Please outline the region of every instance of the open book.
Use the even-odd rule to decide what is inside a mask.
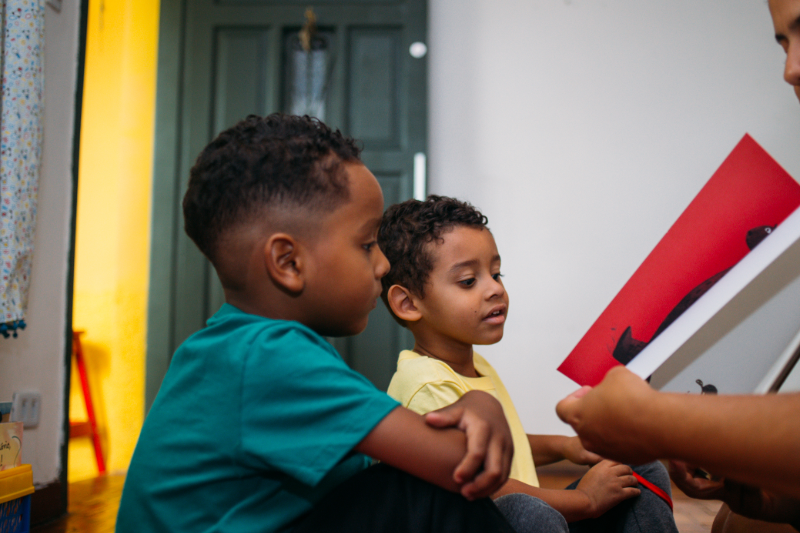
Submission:
[[[786,306],[784,292],[800,292],[800,185],[750,137],[746,134],[563,362],[558,370],[582,385],[596,385],[610,368],[623,363],[644,379],[653,375],[653,386],[667,390],[714,392],[717,382],[736,381],[737,375],[763,373],[746,377],[758,384],[800,328],[800,305]],[[767,320],[771,325],[777,314],[780,332],[759,332],[751,322]],[[710,352],[718,353],[713,363],[702,362],[705,381],[694,367]],[[761,348],[766,338],[780,347],[767,349],[771,354],[765,357]],[[748,383],[721,392],[752,392]],[[742,346],[742,339],[752,339],[752,345]],[[750,357],[761,364],[750,365]]]

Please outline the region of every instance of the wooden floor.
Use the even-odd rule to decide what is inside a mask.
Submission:
[[[60,520],[32,528],[32,533],[114,533],[116,517],[125,476],[119,475],[109,475],[89,480],[71,483],[68,490],[68,515]]]
[[[58,521],[33,528],[31,533],[113,533],[124,477],[120,475],[110,475],[94,479],[69,484],[69,514]],[[681,533],[708,533],[719,506],[719,502],[707,502],[689,499],[673,486],[673,495],[676,522]],[[540,473],[540,482],[543,487],[552,488],[563,488],[575,479],[574,475],[546,471]]]

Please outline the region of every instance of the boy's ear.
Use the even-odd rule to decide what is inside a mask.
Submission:
[[[415,304],[416,298],[412,295],[408,289],[399,285],[392,285],[389,289],[387,295],[387,300],[393,313],[399,318],[407,322],[416,322],[422,318],[422,314]]]
[[[297,294],[301,293],[305,287],[304,270],[305,264],[303,250],[295,238],[288,234],[282,233],[276,233],[269,238],[263,249],[265,268],[272,281],[290,293]]]

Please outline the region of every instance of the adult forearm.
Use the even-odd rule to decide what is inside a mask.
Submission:
[[[683,460],[701,466],[715,475],[754,485],[800,499],[800,394],[789,394],[758,396],[694,396],[679,394],[656,394],[652,403],[646,409],[648,416],[642,418],[643,429],[641,435],[646,447],[652,449],[657,457]]]
[[[582,388],[558,403],[557,411],[562,420],[572,425],[586,448],[608,458],[632,464],[640,464],[657,459],[679,459],[705,468],[714,474],[768,489],[783,495],[800,499],[800,394],[721,396],[660,393],[652,390],[642,379],[620,366],[610,370],[602,382],[595,388]]]

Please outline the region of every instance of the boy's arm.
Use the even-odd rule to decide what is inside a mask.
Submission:
[[[542,466],[566,459],[578,465],[593,465],[603,460],[600,456],[585,449],[581,443],[579,437],[570,437],[559,435],[534,435],[528,434],[527,436],[533,457],[536,466]]]
[[[465,395],[457,402],[434,415],[434,421],[443,428],[432,427],[422,416],[400,406],[393,410],[356,446],[356,450],[418,477],[471,499],[489,496],[501,486],[507,479],[513,453],[512,437],[499,402],[489,395],[478,390]]]
[[[609,461],[603,461],[588,471],[581,480],[575,490],[553,489],[545,489],[531,486],[511,478],[493,497],[497,497],[512,493],[524,493],[541,499],[563,515],[568,523],[600,516],[621,502],[640,494],[640,490],[629,466]]]
[[[658,459],[677,459],[698,465],[717,476],[730,478],[800,500],[800,455],[797,451],[797,444],[800,440],[800,394],[776,394],[761,396],[695,395],[660,393],[653,390],[641,379],[623,367],[615,367],[609,371],[602,383],[593,389],[583,388],[558,403],[557,411],[562,420],[572,425],[586,448],[613,459],[638,464]]]

